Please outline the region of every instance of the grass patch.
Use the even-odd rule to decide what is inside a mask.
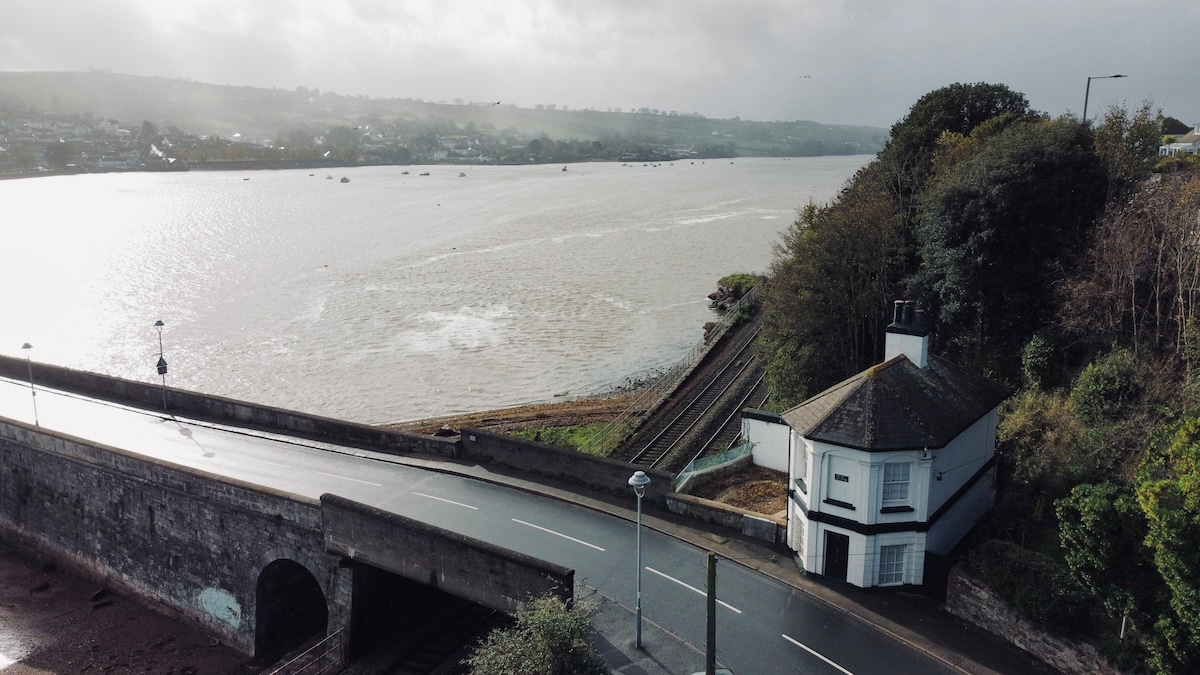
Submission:
[[[579,425],[535,428],[525,429],[510,433],[514,437],[522,439],[574,450],[578,450],[592,439],[607,424],[592,424],[590,425]],[[605,457],[612,448],[608,447],[597,447],[590,449],[592,454]]]

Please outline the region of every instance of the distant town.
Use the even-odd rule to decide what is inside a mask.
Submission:
[[[523,109],[503,102],[431,102],[409,99],[378,100],[299,88],[289,91],[208,85],[184,81],[93,73],[0,73],[0,176],[15,177],[51,172],[162,171],[195,169],[341,166],[361,164],[517,164],[595,161],[656,161],[747,156],[802,156],[872,154],[883,148],[886,130],[808,122],[711,120],[697,114],[651,109],[568,110],[549,103]]]

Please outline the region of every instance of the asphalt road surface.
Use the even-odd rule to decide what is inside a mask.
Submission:
[[[596,511],[527,492],[403,464],[398,458],[383,454],[204,423],[38,388],[36,398],[38,423],[45,428],[182,465],[313,498],[332,493],[573,568],[578,582],[627,607],[635,606],[636,532],[634,523]],[[726,561],[718,564],[718,660],[737,673],[818,673],[868,675],[887,673],[946,673],[955,671],[891,635],[742,566]],[[706,553],[694,546],[643,528],[642,606],[644,618],[696,645],[705,645],[705,607]],[[0,415],[29,424],[35,421],[29,383],[0,379]]]

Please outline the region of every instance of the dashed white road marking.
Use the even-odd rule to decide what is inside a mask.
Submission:
[[[645,569],[664,578],[682,586],[702,596],[707,597],[707,593],[680,580],[650,567],[645,567]],[[717,603],[739,614],[743,612],[732,605],[718,599]]]
[[[537,525],[514,518],[513,517],[512,521],[562,538],[584,545],[599,551],[605,551],[605,549],[599,546],[590,543]]]
[[[850,671],[821,654],[786,634],[781,634],[784,639],[801,648],[813,655],[817,657],[846,675],[854,675]]]
[[[465,508],[473,510],[478,510],[478,507],[451,500],[419,492],[413,491],[412,494],[430,499],[439,501]]]
[[[248,457],[244,456],[236,458],[240,461],[245,460],[273,466],[291,469],[291,465],[259,459],[254,457]]]
[[[365,484],[377,487],[382,487],[382,485],[378,483],[332,474],[321,472],[315,472],[317,474],[340,479]]]

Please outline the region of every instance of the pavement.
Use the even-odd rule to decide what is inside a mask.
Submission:
[[[918,593],[888,589],[863,589],[805,574],[785,548],[746,537],[732,530],[682,517],[652,506],[643,509],[643,526],[716,554],[720,558],[753,569],[798,592],[804,594],[882,631],[920,651],[954,671],[970,675],[1013,675],[1050,674],[1058,672],[1033,656],[947,613],[938,601]],[[635,620],[633,609],[606,597],[583,584],[577,584],[576,600],[593,603],[592,623],[597,632],[595,644],[612,671],[624,675],[687,675],[705,671],[705,650],[642,617],[642,648],[635,646]],[[600,511],[632,522],[636,519],[634,497],[621,499],[500,467],[408,456],[390,456],[389,460],[430,470],[461,475],[541,495]]]

